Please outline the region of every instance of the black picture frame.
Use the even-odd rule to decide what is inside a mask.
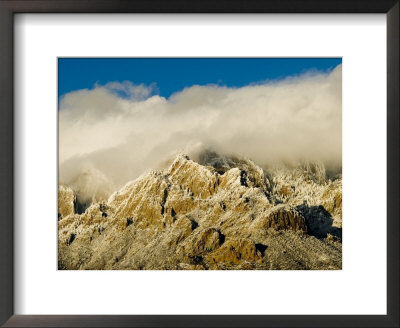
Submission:
[[[399,0],[206,0],[198,1],[176,0],[47,0],[0,0],[0,150],[0,206],[1,210],[0,225],[0,323],[7,327],[160,327],[168,326],[185,327],[320,327],[399,327],[399,166]],[[17,13],[385,13],[387,17],[387,315],[297,315],[285,316],[279,315],[257,316],[203,315],[164,315],[156,316],[126,315],[109,316],[97,315],[14,315],[13,279],[14,275],[13,266],[14,164],[14,141],[13,82],[13,16]]]

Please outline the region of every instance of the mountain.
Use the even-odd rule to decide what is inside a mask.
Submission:
[[[106,200],[89,204],[80,204],[78,195],[70,187],[61,185],[59,189],[59,220],[58,225],[59,269],[196,269],[341,269],[341,231],[342,227],[341,206],[341,176],[327,172],[323,164],[306,162],[270,165],[262,168],[248,159],[237,156],[224,156],[211,151],[203,151],[196,162],[182,154],[178,155],[168,168],[148,173],[127,184],[120,190],[114,193]]]

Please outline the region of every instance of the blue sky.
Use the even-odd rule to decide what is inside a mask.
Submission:
[[[221,86],[234,87],[240,87],[261,81],[281,79],[288,76],[297,75],[310,71],[330,71],[342,62],[341,58],[58,58],[58,95],[61,96],[72,91],[83,89],[92,89],[96,84],[103,85],[109,82],[116,82],[130,81],[134,84],[142,84],[149,85],[156,82],[158,94],[166,98],[172,94],[185,88],[194,85],[216,84]]]

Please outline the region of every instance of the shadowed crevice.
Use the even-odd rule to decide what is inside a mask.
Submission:
[[[74,206],[74,213],[77,214],[81,214],[85,213],[86,209],[90,206],[90,202],[87,201],[85,202],[78,199],[80,198],[76,197],[73,204]]]
[[[265,254],[265,252],[268,247],[269,246],[260,243],[256,243],[258,244],[255,244],[256,250],[257,248],[258,252],[259,250],[263,257]]]
[[[340,241],[342,238],[342,229],[337,227],[333,227],[333,221],[332,217],[328,211],[321,205],[317,206],[310,206],[303,204],[296,207],[297,210],[303,215],[306,220],[308,229],[310,234],[320,239],[326,238],[328,234],[337,237]]]

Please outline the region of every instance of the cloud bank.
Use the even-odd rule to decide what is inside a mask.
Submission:
[[[59,182],[74,186],[84,197],[106,198],[113,191],[150,169],[158,168],[166,159],[177,151],[192,152],[201,145],[226,154],[232,153],[244,155],[261,165],[278,160],[298,160],[303,159],[320,160],[331,165],[341,165],[342,107],[342,69],[340,64],[333,71],[326,73],[315,73],[238,88],[230,88],[213,85],[201,86],[192,86],[174,94],[168,99],[155,95],[156,85],[135,85],[130,82],[111,82],[103,86],[97,85],[91,90],[85,89],[66,94],[60,101],[59,120]]]

